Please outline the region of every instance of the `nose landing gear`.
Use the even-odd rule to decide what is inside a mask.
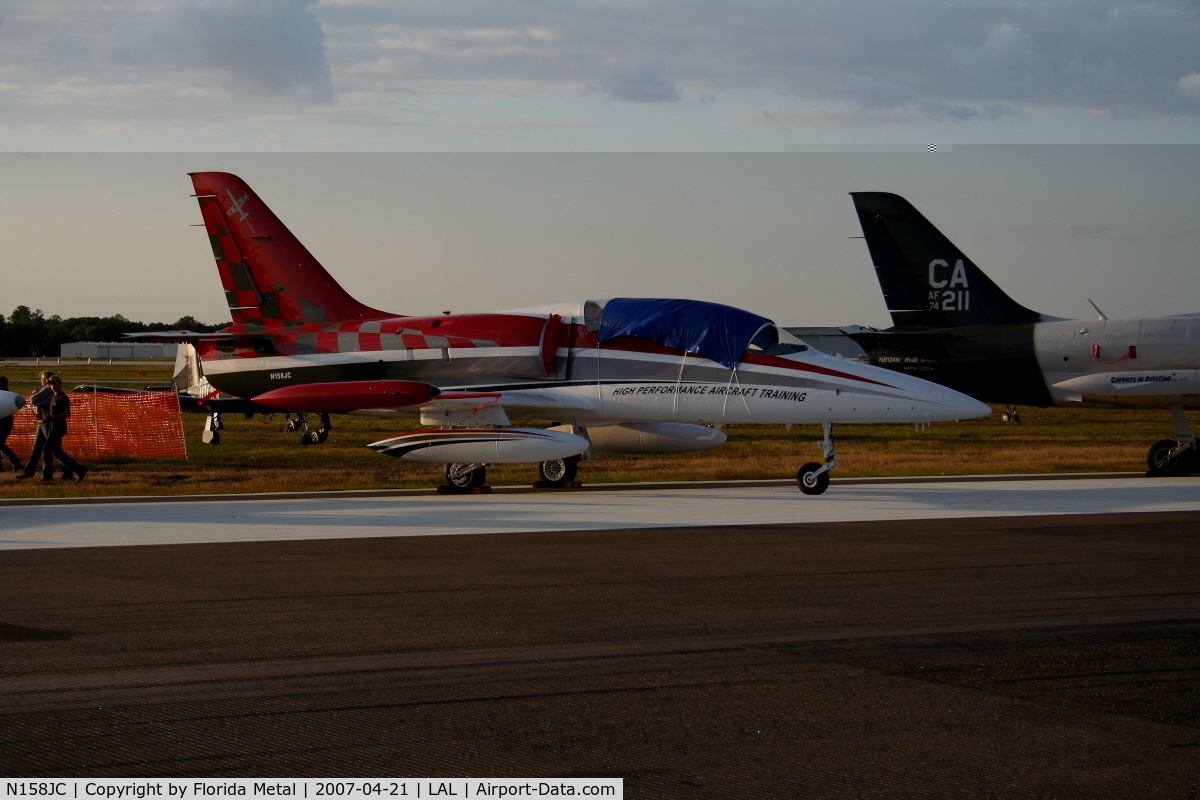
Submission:
[[[830,473],[839,463],[836,457],[833,430],[833,423],[823,423],[824,439],[816,445],[824,450],[824,465],[813,462],[803,465],[797,473],[797,483],[801,492],[810,495],[818,495],[824,493],[828,487],[830,478]]]

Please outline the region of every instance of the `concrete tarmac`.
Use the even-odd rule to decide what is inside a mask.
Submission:
[[[917,797],[1200,797],[1200,518],[1194,480],[1008,485],[836,487],[821,499],[732,489],[695,512],[696,492],[512,495],[530,508],[495,503],[501,495],[329,506],[317,500],[295,512],[258,502],[192,504],[220,534],[207,541],[183,543],[200,524],[186,502],[154,505],[155,522],[134,505],[2,509],[7,550],[0,552],[0,774],[11,776],[580,776],[623,777],[630,798]],[[538,512],[559,522],[583,499],[575,530],[526,529]],[[187,530],[175,544],[144,544],[153,528]],[[244,541],[221,541],[242,527],[256,532]],[[401,535],[409,530],[490,535]]]
[[[191,501],[4,507],[0,520],[0,549],[167,544],[305,539],[481,534],[532,531],[587,530],[652,527],[955,518],[1052,514],[1200,510],[1200,478],[1136,478],[1058,480],[1000,480],[965,483],[905,483],[832,486],[824,496],[803,496],[794,485],[648,491],[549,492],[516,494],[365,497],[360,496],[223,501],[206,498]]]

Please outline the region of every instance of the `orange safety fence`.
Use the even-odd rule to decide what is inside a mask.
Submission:
[[[63,450],[77,459],[183,457],[187,456],[182,417],[178,397],[173,391],[129,394],[71,393],[71,417],[67,420],[68,431],[63,440]],[[31,451],[38,422],[32,405],[28,405],[14,416],[14,428],[8,440],[8,446],[23,457]]]

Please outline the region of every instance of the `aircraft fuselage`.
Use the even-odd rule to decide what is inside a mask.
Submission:
[[[788,329],[825,352],[838,352],[876,366],[931,380],[987,402],[1039,406],[1144,406],[1165,407],[1175,387],[1187,406],[1200,405],[1194,374],[1200,367],[1200,317],[1159,317],[1097,320],[1069,320],[927,329],[840,332],[836,329]],[[1162,391],[1155,395],[1137,393],[1137,387],[1152,384]],[[1087,391],[1061,386],[1070,380],[1082,384]],[[1096,378],[1086,383],[1077,379]]]
[[[275,329],[241,329],[246,338],[232,344],[198,344],[203,374],[215,389],[244,399],[283,387],[341,381],[404,380],[431,384],[448,393],[505,393],[507,416],[602,424],[648,421],[711,423],[758,423],[895,422],[961,418],[980,414],[980,408],[964,405],[964,398],[930,383],[884,374],[858,363],[811,350],[780,355],[748,352],[734,371],[703,357],[631,337],[618,337],[599,345],[596,334],[568,316],[552,329],[545,315],[497,314],[402,317],[376,321],[302,325]],[[536,400],[512,409],[512,400],[523,393],[556,398],[553,409],[539,410]],[[356,411],[384,416],[419,416],[420,408]]]

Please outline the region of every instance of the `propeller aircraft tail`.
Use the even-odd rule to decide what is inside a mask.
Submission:
[[[896,328],[938,328],[1016,323],[1033,323],[1050,319],[1015,302],[902,196],[882,192],[853,192],[852,197],[888,309]]]
[[[190,173],[233,320],[237,324],[268,326],[382,319],[398,316],[362,305],[345,291],[245,182],[235,175],[219,172]]]

